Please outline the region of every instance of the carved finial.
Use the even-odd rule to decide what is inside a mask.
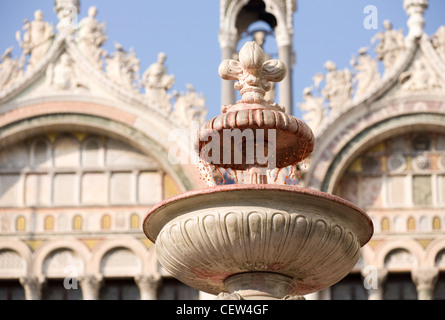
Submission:
[[[79,0],[55,0],[55,5],[54,9],[58,17],[59,21],[57,25],[57,29],[60,33],[65,34],[70,34],[74,33],[75,27],[77,23],[77,18],[80,8],[80,4]]]
[[[409,15],[409,19],[407,23],[409,28],[409,33],[407,37],[407,41],[415,40],[421,37],[424,31],[425,20],[424,19],[424,11],[428,8],[429,2],[428,0],[404,0],[404,8],[408,15]]]
[[[272,88],[271,82],[278,82],[283,80],[287,72],[286,66],[278,60],[271,60],[265,61],[265,54],[261,47],[254,41],[246,43],[239,52],[239,61],[228,59],[222,62],[219,68],[219,73],[222,78],[226,80],[239,80],[235,85],[235,89],[240,91],[242,98],[240,102],[250,104],[254,103],[263,104],[267,104],[265,97],[266,92]]]

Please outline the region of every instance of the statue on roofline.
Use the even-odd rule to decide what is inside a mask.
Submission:
[[[445,26],[441,26],[437,31],[435,35],[434,35],[432,39],[432,43],[438,54],[444,63],[445,63]]]
[[[199,125],[203,123],[207,114],[207,109],[205,105],[205,98],[197,93],[195,89],[192,84],[187,84],[188,91],[179,93],[175,92],[174,93],[176,100],[174,104],[172,115],[174,116],[176,120],[186,127],[190,127],[195,120]]]
[[[110,55],[109,54],[106,58],[107,63],[106,68],[106,73],[114,82],[124,86],[129,89],[134,90],[138,89],[136,83],[140,66],[140,62],[131,48],[129,54],[125,51],[120,43],[115,43],[115,47],[116,51]]]
[[[171,102],[172,95],[167,93],[167,92],[172,86],[176,78],[172,75],[168,75],[166,68],[164,64],[166,59],[166,54],[162,52],[159,52],[157,61],[149,66],[142,76],[141,84],[145,87],[145,93],[147,98],[150,103],[157,105],[163,110],[167,112],[171,111]]]
[[[325,98],[317,97],[312,94],[312,88],[308,87],[303,90],[304,102],[299,104],[300,109],[303,111],[302,117],[305,122],[311,129],[315,134],[325,118],[327,114],[327,111],[323,104]]]
[[[352,77],[350,71],[347,69],[341,70],[337,70],[336,64],[331,61],[327,61],[324,66],[328,72],[325,76],[325,86],[322,93],[326,100],[328,100],[330,105],[331,110],[334,112],[340,111],[342,108],[350,103],[353,89],[352,84]]]
[[[40,9],[34,12],[34,21],[30,22],[25,19],[23,28],[24,32],[23,39],[22,41],[20,31],[16,31],[16,38],[20,46],[23,50],[23,55],[29,55],[29,59],[28,64],[29,68],[35,67],[39,61],[43,58],[48,51],[54,37],[55,37],[54,26],[43,20],[43,13]]]
[[[385,68],[385,73],[390,70],[396,65],[398,61],[405,49],[405,43],[404,36],[402,30],[393,30],[392,24],[389,20],[385,20],[383,23],[385,30],[384,32],[381,32],[375,35],[371,41],[372,45],[373,44],[378,41],[378,43],[375,48],[375,50],[378,56],[378,59],[382,61]]]
[[[356,71],[353,76],[353,85],[356,85],[356,89],[355,98],[359,98],[365,94],[368,90],[376,85],[380,80],[380,74],[378,70],[378,61],[374,60],[368,53],[368,48],[360,48],[358,57],[353,57],[350,63]]]
[[[23,74],[24,56],[19,60],[12,58],[12,53],[13,47],[8,47],[5,51],[1,58],[0,67],[0,90],[4,89],[12,83]]]
[[[102,69],[102,63],[101,58],[106,56],[107,54],[105,50],[100,47],[105,43],[107,39],[106,34],[106,26],[105,22],[99,23],[95,18],[97,14],[97,9],[94,5],[88,9],[88,16],[80,21],[78,27],[77,42],[80,50],[84,53],[86,57],[90,58],[93,63],[100,69]]]

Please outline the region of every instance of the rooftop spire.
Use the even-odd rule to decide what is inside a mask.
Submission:
[[[57,30],[62,34],[73,34],[75,26],[77,22],[77,18],[80,8],[80,0],[54,0],[55,6],[54,4],[54,9],[59,19],[57,26]]]
[[[411,42],[421,37],[424,31],[425,20],[424,19],[424,11],[428,8],[429,2],[428,0],[404,0],[404,8],[407,13],[409,17],[407,24],[409,28],[409,32],[407,37],[407,41]]]

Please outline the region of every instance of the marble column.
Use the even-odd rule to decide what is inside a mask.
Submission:
[[[287,69],[287,74],[285,78],[280,82],[279,87],[279,105],[285,107],[286,113],[293,115],[293,105],[292,82],[292,71],[294,62],[293,55],[292,41],[292,37],[287,28],[281,27],[277,27],[275,33],[276,31],[276,39],[278,47],[278,59],[286,65]]]
[[[157,274],[143,275],[137,276],[135,277],[135,281],[139,288],[140,292],[140,299],[143,300],[156,300],[157,298],[157,290],[161,282],[161,278],[160,274],[156,273]]]
[[[80,284],[82,290],[83,300],[98,300],[99,298],[100,287],[102,283],[103,278],[102,275],[97,274],[99,275],[86,275],[82,276],[79,278]]]
[[[219,41],[222,54],[221,61],[228,59],[233,59],[234,54],[236,51],[236,47],[238,39],[237,30],[221,30],[219,36]],[[233,80],[222,80],[221,95],[221,106],[235,104],[236,101],[234,85],[235,81]]]
[[[42,287],[46,280],[44,276],[40,276],[36,276],[24,277],[20,278],[20,282],[23,287],[24,287],[25,295],[26,300],[41,300],[42,296]]]
[[[373,270],[369,271],[369,269],[365,269],[362,271],[362,275],[364,278],[364,283],[365,287],[368,291],[368,300],[383,300],[383,286],[388,274],[387,270],[383,268],[376,268],[374,273]]]
[[[416,286],[417,291],[418,295],[418,300],[433,300],[434,290],[435,285],[438,279],[439,272],[439,268],[429,267],[420,267],[412,270],[411,273],[412,278]]]

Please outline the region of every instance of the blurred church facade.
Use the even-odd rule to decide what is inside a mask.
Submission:
[[[79,12],[79,0],[55,0],[55,7],[58,17],[56,27],[45,21],[43,12],[36,11],[33,21],[26,21],[16,38],[22,50],[22,57],[13,57],[9,48],[2,55],[0,72],[0,299],[209,299],[213,298],[173,279],[157,262],[154,247],[141,231],[142,220],[150,207],[170,196],[216,183],[214,173],[197,166],[189,149],[194,129],[191,123],[202,123],[206,116],[205,98],[189,84],[187,92],[174,91],[174,76],[165,67],[166,53],[160,52],[156,61],[142,72],[135,52],[116,43],[114,52],[106,52],[102,47],[107,39],[105,23],[96,20],[97,8],[91,7],[77,25],[73,23],[73,14]],[[334,61],[325,62],[325,72],[315,75],[313,84],[304,90],[304,101],[295,104],[290,75],[271,98],[292,113],[294,104],[303,111],[303,120],[310,125],[316,137],[316,148],[306,166],[298,166],[302,186],[335,194],[357,204],[369,214],[374,223],[375,236],[362,250],[361,258],[349,276],[330,288],[310,295],[306,299],[445,299],[445,26],[432,35],[424,34],[424,13],[428,8],[428,0],[404,0],[403,4],[408,16],[406,36],[385,20],[383,30],[370,40],[376,57],[370,54],[370,48],[360,48],[349,69],[338,70]],[[264,21],[273,32],[278,48],[278,58],[286,63],[291,75],[294,62],[293,16],[297,9],[297,0],[220,0],[220,43],[222,59],[233,58],[242,35],[254,21]],[[233,82],[221,81],[222,105],[234,103]],[[172,150],[186,155],[187,161],[171,162]]]

